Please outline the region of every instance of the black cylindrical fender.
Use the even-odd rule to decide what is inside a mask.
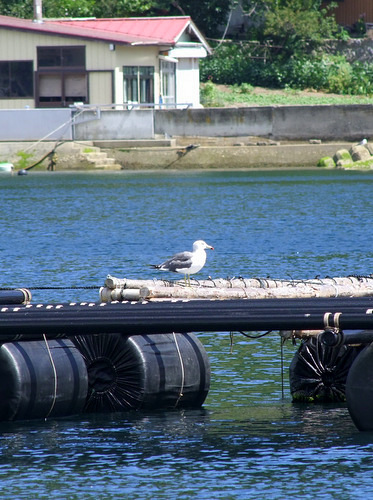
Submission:
[[[85,403],[88,389],[88,379],[86,367],[81,355],[70,340],[60,339],[61,340],[12,342],[1,345],[0,350],[0,421],[68,416],[81,413]]]
[[[346,385],[346,397],[348,409],[352,419],[358,429],[362,431],[373,431],[373,344],[370,344],[361,352],[352,365],[347,378]]]
[[[170,334],[146,334],[130,336],[115,334],[84,335],[73,337],[72,340],[82,354],[87,366],[89,381],[89,388],[85,411],[90,412],[103,412],[122,411],[135,409],[180,408],[201,406],[207,396],[210,384],[210,366],[207,354],[202,344],[193,333],[184,334],[172,333]]]

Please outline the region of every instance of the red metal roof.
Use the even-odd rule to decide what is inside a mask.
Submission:
[[[156,17],[154,18],[125,18],[103,19],[71,20],[65,20],[53,21],[53,23],[59,24],[65,26],[70,26],[93,30],[103,32],[115,33],[128,36],[149,39],[159,42],[166,43],[175,43],[188,26],[191,21],[190,17]]]
[[[29,20],[6,16],[0,16],[0,28],[4,28],[17,30],[41,32],[48,34],[63,36],[68,36],[108,41],[114,43],[133,44],[156,45],[174,45],[185,30],[190,26],[202,43],[204,42],[202,37],[188,16],[182,17],[127,18],[100,19],[52,20],[47,19],[40,23]]]

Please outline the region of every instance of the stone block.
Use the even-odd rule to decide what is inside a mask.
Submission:
[[[363,145],[357,145],[352,147],[349,151],[354,162],[357,161],[366,161],[370,159],[371,155],[367,148]]]

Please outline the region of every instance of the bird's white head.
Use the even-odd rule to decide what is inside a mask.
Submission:
[[[214,246],[213,248],[212,246],[207,244],[205,241],[201,240],[198,240],[193,243],[193,251],[209,249],[214,250]]]

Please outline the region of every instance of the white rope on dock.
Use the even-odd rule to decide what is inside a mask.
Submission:
[[[57,396],[57,373],[55,365],[47,339],[45,335],[43,333],[43,337],[49,357],[51,364],[54,376],[54,390],[52,403],[50,408],[46,416],[45,417],[45,421],[49,417],[52,412],[56,402]]]

